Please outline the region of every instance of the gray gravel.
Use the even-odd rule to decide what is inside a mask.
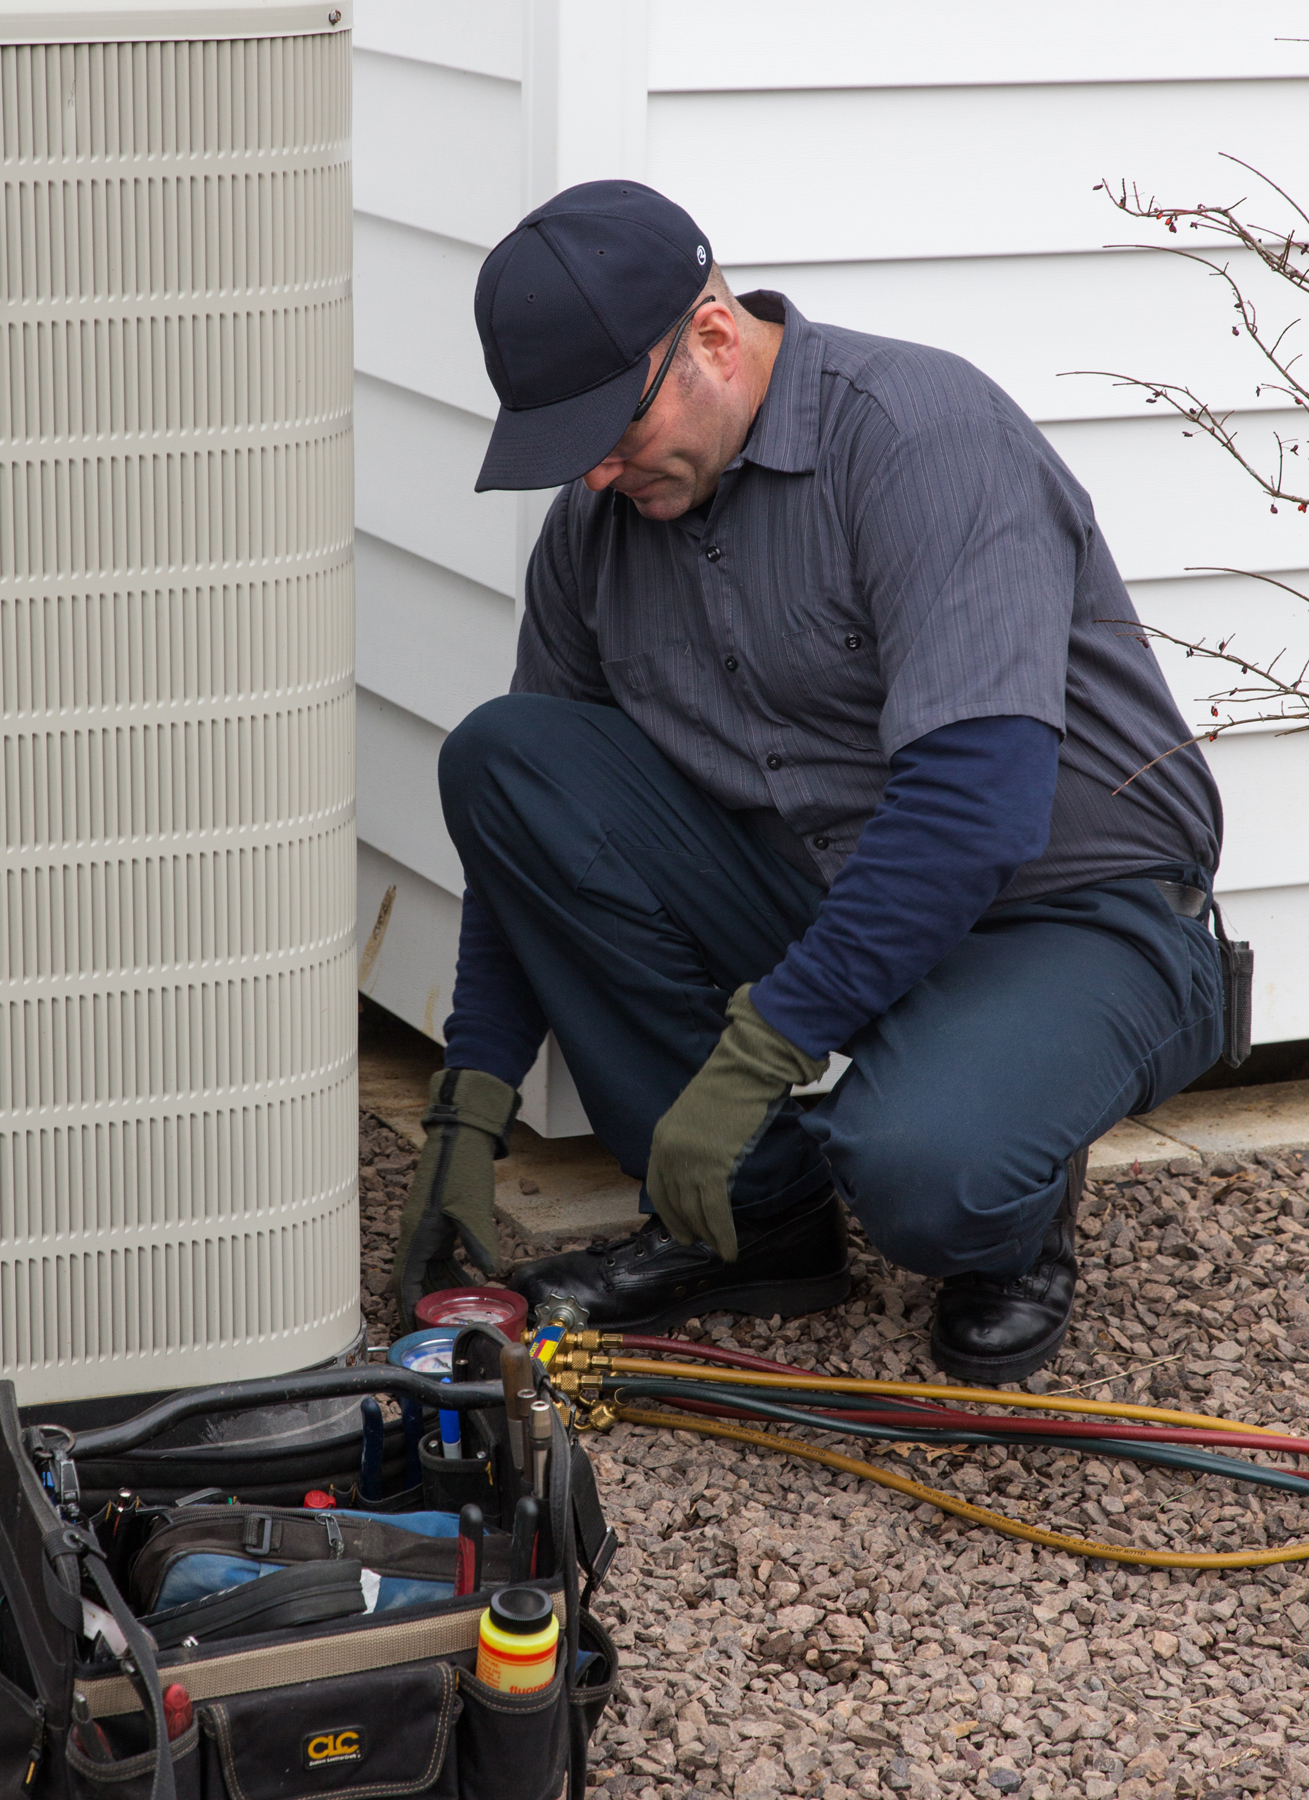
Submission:
[[[589,1443],[607,1512],[625,1544],[595,1608],[623,1649],[623,1689],[592,1744],[593,1800],[956,1795],[1162,1800],[1195,1795],[1309,1800],[1309,1576],[1297,1565],[1228,1573],[1144,1572],[1023,1546],[848,1476],[740,1446],[622,1424]],[[1079,1231],[1084,1276],[1074,1328],[1055,1367],[1025,1384],[1221,1413],[1298,1432],[1309,1426],[1309,1176],[1301,1159],[1261,1159],[1089,1190]],[[1113,1542],[1232,1551],[1309,1538],[1309,1501],[1189,1476],[1049,1452],[872,1452],[889,1467],[1026,1520]],[[932,1284],[893,1270],[856,1238],[856,1288],[841,1310],[781,1325],[711,1314],[688,1332],[832,1373],[939,1380],[926,1355]],[[377,1122],[364,1119],[365,1284],[384,1274],[413,1151]],[[364,1300],[376,1343],[395,1329],[389,1301]]]

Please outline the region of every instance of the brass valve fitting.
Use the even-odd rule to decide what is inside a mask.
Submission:
[[[621,1333],[606,1332],[590,1329],[567,1333],[561,1341],[561,1351],[580,1350],[591,1352],[603,1350],[621,1350],[623,1341]]]
[[[579,1373],[584,1373],[592,1369],[599,1371],[608,1371],[612,1360],[609,1356],[584,1349],[575,1349],[557,1354],[553,1360],[552,1368],[556,1369],[567,1368]]]
[[[597,1374],[577,1374],[566,1370],[555,1376],[554,1369],[560,1359],[556,1358],[550,1377],[552,1383],[562,1394],[586,1398],[599,1395],[601,1377]]]

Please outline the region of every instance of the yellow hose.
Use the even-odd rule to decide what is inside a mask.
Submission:
[[[1094,1415],[1170,1425],[1282,1435],[1271,1428],[1244,1424],[1223,1418],[1130,1404],[975,1388],[820,1376],[799,1368],[775,1374],[716,1365],[698,1365],[616,1355],[603,1367],[605,1372],[781,1388],[801,1388],[812,1391],[995,1404],[1070,1415]]]
[[[1277,1549],[1225,1553],[1187,1554],[1105,1544],[1025,1525],[861,1460],[792,1439],[681,1414],[671,1415],[610,1401],[614,1418],[636,1424],[692,1432],[733,1440],[812,1461],[861,1477],[974,1523],[981,1524],[1006,1535],[1080,1556],[1164,1568],[1208,1570],[1264,1567],[1309,1558],[1309,1543],[1297,1543]],[[939,1393],[977,1396],[977,1390],[939,1389]],[[1189,1415],[1167,1414],[1168,1418],[1211,1424],[1215,1421],[1193,1419]],[[999,1394],[989,1397],[1012,1401],[1016,1396]],[[886,1384],[865,1383],[862,1389]],[[1136,1416],[1149,1409],[1131,1409]]]

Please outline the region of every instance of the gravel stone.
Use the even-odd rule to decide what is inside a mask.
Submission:
[[[855,1478],[727,1442],[624,1425],[585,1440],[621,1548],[593,1610],[617,1638],[623,1659],[618,1692],[592,1740],[590,1800],[963,1800],[998,1791],[1033,1800],[1309,1800],[1309,1564],[1200,1573],[1087,1561],[1007,1539]],[[1300,1434],[1309,1424],[1309,1177],[1301,1158],[1260,1156],[1088,1188],[1078,1228],[1082,1277],[1074,1321],[1058,1361],[1025,1386],[1226,1415]],[[1252,1549],[1309,1539],[1309,1502],[1293,1495],[1050,1450],[926,1451],[825,1438],[833,1447],[1029,1522],[1107,1541],[1171,1549]],[[854,1289],[842,1308],[787,1323],[711,1313],[685,1333],[827,1373],[939,1381],[926,1352],[934,1284],[886,1266],[853,1227]],[[372,1343],[388,1343],[398,1328],[385,1280],[415,1152],[377,1119],[361,1116],[362,1300]],[[527,1246],[501,1239],[506,1256],[527,1256]]]

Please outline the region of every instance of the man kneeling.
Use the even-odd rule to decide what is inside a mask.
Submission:
[[[1216,1060],[1223,1030],[1220,955],[1206,924],[1222,826],[1214,783],[1182,724],[1150,647],[1124,628],[1133,608],[1081,487],[1017,405],[951,353],[808,322],[782,294],[731,295],[702,232],[681,208],[634,182],[573,187],[527,217],[483,264],[475,306],[488,369],[502,404],[477,488],[561,487],[532,556],[513,692],[472,712],[442,748],[441,799],[467,880],[453,1012],[394,1274],[402,1311],[451,1277],[455,1239],[483,1269],[494,1265],[492,1156],[504,1152],[522,1078],[553,1028],[596,1133],[643,1187],[654,1216],[633,1238],[519,1267],[512,1283],[533,1302],[559,1289],[588,1305],[593,1325],[650,1330],[716,1308],[783,1317],[839,1302],[847,1292],[846,1207],[888,1259],[942,1280],[931,1348],[950,1376],[987,1383],[1022,1379],[1056,1354],[1068,1327],[1076,1280],[1074,1225],[1087,1145],[1125,1115],[1157,1106]],[[836,1050],[852,1060],[834,1089],[806,1112],[790,1091],[821,1076]]]

